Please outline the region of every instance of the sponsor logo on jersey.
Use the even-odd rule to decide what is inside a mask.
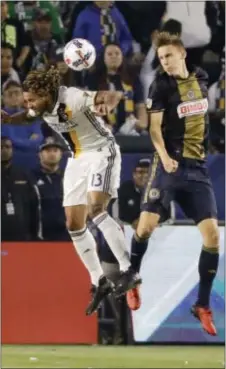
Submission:
[[[177,111],[179,118],[187,117],[188,116],[204,114],[207,112],[208,108],[208,101],[205,97],[205,99],[196,100],[194,101],[184,102],[178,105],[177,110]]]

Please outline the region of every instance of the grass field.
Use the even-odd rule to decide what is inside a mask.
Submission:
[[[224,347],[208,346],[137,346],[133,347],[111,346],[47,346],[9,345],[2,345],[2,368],[224,368]]]

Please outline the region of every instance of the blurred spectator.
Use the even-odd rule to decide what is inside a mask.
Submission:
[[[23,24],[22,22],[15,18],[11,18],[11,17],[8,13],[8,4],[11,2],[1,1],[1,42],[11,44],[14,50],[15,64],[16,68],[22,68],[29,54],[30,50],[29,41],[26,35]]]
[[[66,226],[64,210],[62,205],[63,191],[63,187],[62,182],[63,178],[63,174],[60,169],[60,160],[61,162],[63,147],[52,137],[48,137],[40,147],[39,157],[40,159],[40,166],[33,173],[36,185],[39,189],[41,205],[41,219],[43,239],[47,241],[62,240],[70,240]]]
[[[11,17],[16,17],[23,22],[26,31],[30,31],[32,28],[32,23],[33,15],[34,11],[38,8],[42,9],[47,12],[51,15],[52,25],[52,33],[56,35],[63,36],[64,34],[64,28],[60,17],[58,13],[58,9],[53,5],[51,1],[30,1],[24,0],[26,1],[9,1],[9,13]]]
[[[99,55],[105,45],[112,42],[117,42],[120,46],[124,55],[126,55],[132,52],[132,37],[129,29],[125,20],[122,15],[114,4],[110,1],[97,1],[90,5],[89,5],[83,10],[79,14],[75,23],[73,33],[73,38],[84,38],[90,41],[95,47],[98,55]]]
[[[13,47],[9,44],[5,43],[2,42],[1,47],[1,91],[3,88],[5,83],[12,80],[13,81],[17,81],[15,82],[20,83],[20,78],[18,74],[14,68],[13,67],[14,55],[14,51]]]
[[[222,59],[222,64],[221,73],[218,81],[213,84],[209,89],[209,102],[210,124],[210,137],[213,145],[218,152],[225,153],[225,55]]]
[[[92,75],[91,73],[87,80],[87,85],[90,90],[118,90],[124,92],[124,100],[121,101],[116,109],[110,114],[108,114],[107,119],[108,124],[113,127],[113,132],[123,134],[138,134],[136,130],[145,130],[147,127],[147,117],[143,94],[142,86],[138,78],[130,73],[127,65],[119,45],[112,43],[113,44],[106,45],[103,51],[103,54],[100,59],[96,63],[96,69]]]
[[[2,137],[1,140],[1,217],[2,225],[1,231],[2,241],[22,241],[37,240],[41,235],[39,225],[40,225],[38,191],[32,183],[31,179],[28,173],[21,169],[16,167],[12,164],[13,150],[11,140],[6,137]]]
[[[206,1],[166,1],[166,11],[164,15],[163,20],[165,22],[170,19],[176,20],[181,23],[181,38],[187,51],[187,63],[192,64],[201,65],[202,59],[205,49],[209,43],[211,39],[211,31],[207,23],[206,15],[205,11],[206,5]]]
[[[41,131],[40,125],[41,123],[39,119],[33,123],[28,125],[22,125],[2,124],[2,135],[9,137],[12,142],[15,149],[28,150],[32,150],[37,149],[41,142],[43,138]],[[4,85],[3,92],[3,110],[10,114],[13,114],[24,110],[24,103],[22,86],[14,81],[9,81]]]
[[[133,174],[133,179],[125,182],[120,186],[118,193],[118,199],[113,206],[113,211],[115,211],[114,208],[118,206],[118,215],[119,219],[125,223],[130,224],[135,230],[137,226],[140,213],[140,206],[141,202],[142,192],[146,184],[148,179],[148,175],[150,160],[146,158],[139,160],[134,169]]]
[[[61,47],[57,49],[56,52],[54,59],[56,64],[57,69],[58,69],[61,76],[61,84],[66,86],[69,87],[74,86],[78,86],[76,75],[76,71],[75,73],[72,69],[71,70],[68,66],[64,61],[63,57],[64,47]]]
[[[40,9],[36,9],[33,14],[33,29],[29,32],[29,36],[31,40],[31,51],[28,68],[35,69],[45,69],[49,64],[53,64],[55,61],[56,51],[62,43],[62,39],[59,36],[52,34],[51,27],[52,29],[52,20],[51,16],[47,11]]]

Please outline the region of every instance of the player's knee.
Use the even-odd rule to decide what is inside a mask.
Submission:
[[[204,243],[205,247],[218,247],[219,245],[219,231],[217,226],[211,226],[213,227],[209,227],[209,228],[204,236]]]
[[[84,221],[77,219],[69,217],[67,217],[66,222],[66,226],[69,232],[76,231],[83,229],[85,226]]]
[[[140,225],[140,226],[138,225],[136,232],[139,238],[143,238],[146,239],[150,237],[154,230],[155,229],[155,225],[147,224],[145,225]]]
[[[100,214],[105,211],[104,205],[99,203],[95,203],[97,204],[91,204],[89,207],[89,217],[92,219],[99,215]]]

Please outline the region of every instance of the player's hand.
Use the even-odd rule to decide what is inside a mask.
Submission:
[[[107,91],[107,92],[104,96],[104,104],[105,104],[107,108],[107,112],[109,113],[115,109],[124,95],[123,92],[117,91]]]
[[[176,172],[176,171],[178,168],[178,162],[172,159],[168,156],[169,157],[164,158],[164,160],[162,161],[164,168],[167,173],[172,173]]]

